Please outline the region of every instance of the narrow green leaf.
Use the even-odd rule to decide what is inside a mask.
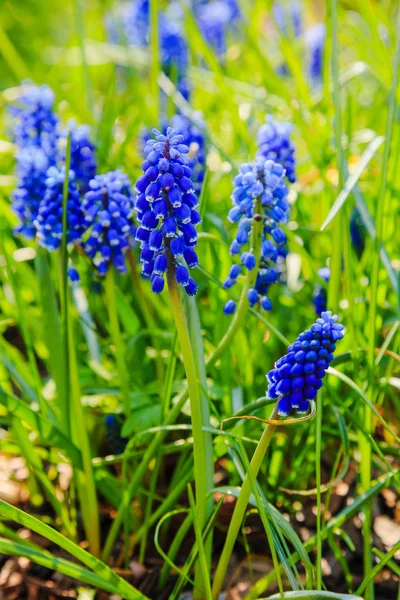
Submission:
[[[0,388],[0,403],[5,406],[9,413],[18,418],[26,422],[32,429],[38,433],[43,441],[47,442],[63,451],[71,461],[75,467],[82,468],[82,459],[80,451],[65,435],[57,426],[46,419],[40,414],[31,409],[29,406],[19,399],[6,393],[3,389]]]
[[[353,190],[360,177],[378,149],[385,139],[383,136],[378,136],[372,140],[362,155],[358,164],[353,173],[349,176],[337,198],[330,210],[320,229],[322,232],[330,224],[343,206],[346,200]]]
[[[95,573],[102,581],[107,582],[115,587],[120,595],[128,600],[148,600],[146,596],[142,594],[120,577],[105,564],[95,557],[84,550],[79,546],[65,537],[49,526],[38,519],[0,499],[0,514],[28,528],[56,544],[72,555]]]

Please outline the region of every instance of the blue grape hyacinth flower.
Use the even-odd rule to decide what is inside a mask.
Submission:
[[[183,136],[183,143],[188,146],[189,150],[188,154],[189,160],[188,165],[192,170],[191,178],[193,182],[195,192],[199,197],[204,179],[206,164],[206,158],[205,137],[201,129],[197,126],[186,116],[182,114],[177,114],[172,117],[171,122],[172,128],[179,134]],[[198,114],[195,116],[199,119],[202,117]]]
[[[201,31],[206,40],[217,54],[221,56],[226,50],[226,43],[227,33],[230,28],[234,27],[236,22],[240,19],[240,12],[238,4],[235,0],[211,0],[206,2],[200,1],[195,4],[195,14]]]
[[[60,170],[53,166],[47,170],[46,187],[46,191],[40,204],[37,216],[34,222],[37,231],[38,243],[49,251],[55,251],[61,244],[63,229],[63,189],[65,177],[65,169]],[[74,174],[72,170],[69,173],[67,205],[67,243],[69,243],[80,240],[85,227],[80,195],[77,187],[74,182]]]
[[[14,232],[29,239],[35,238],[36,233],[34,224],[39,208],[40,203],[46,191],[47,170],[57,162],[58,124],[58,119],[53,110],[54,102],[54,95],[51,89],[45,85],[39,87],[32,85],[25,88],[20,98],[10,108],[10,113],[13,118],[13,124],[12,137],[17,147],[16,156],[16,164],[17,186],[12,195],[12,210],[18,217],[20,222]]]
[[[89,189],[84,197],[82,206],[84,214],[84,218],[88,231],[83,242],[83,249],[92,260],[100,276],[105,276],[112,264],[120,274],[126,272],[125,252],[133,243],[136,230],[133,218],[133,200],[130,181],[127,175],[118,170],[99,175],[89,182]]]
[[[224,287],[228,289],[234,286],[243,270],[251,271],[257,268],[257,274],[254,287],[248,290],[248,299],[251,307],[258,303],[265,310],[269,310],[273,307],[267,295],[270,286],[278,281],[277,263],[286,255],[286,235],[280,225],[287,222],[290,208],[287,198],[288,190],[284,180],[285,176],[285,171],[282,165],[259,156],[254,163],[246,163],[240,166],[239,173],[234,180],[234,189],[232,194],[233,206],[228,214],[228,220],[239,225],[236,236],[230,247],[231,255],[240,255],[241,265],[235,264],[231,267],[228,278],[224,281]],[[260,257],[255,256],[250,245],[252,228],[262,220],[262,232]],[[234,301],[230,300],[225,305],[224,310],[225,314],[232,314],[235,309]]]
[[[294,183],[296,180],[295,165],[296,167],[295,152],[295,148],[291,140],[292,125],[287,122],[278,122],[273,119],[271,115],[267,115],[265,124],[260,127],[257,136],[258,150],[257,155],[262,156],[266,159],[270,159],[282,165],[285,170],[287,179],[290,183]]]
[[[75,177],[75,182],[81,193],[85,193],[88,189],[89,181],[95,177],[97,166],[95,147],[91,139],[90,132],[90,127],[86,125],[77,125],[73,122],[69,122],[67,129],[62,134],[63,146],[61,152],[61,159],[65,162],[66,141],[69,130],[71,133],[71,147],[70,168],[74,171]]]
[[[305,34],[305,43],[308,53],[308,75],[309,79],[313,85],[317,85],[321,83],[323,71],[323,58],[326,35],[326,27],[324,23],[316,23],[307,30]]]
[[[136,233],[136,240],[140,242],[141,249],[142,275],[150,279],[153,293],[161,293],[164,287],[164,276],[171,263],[175,265],[177,283],[184,287],[188,295],[195,295],[197,291],[197,284],[189,275],[187,267],[192,268],[198,266],[198,258],[194,248],[197,244],[197,235],[196,226],[202,221],[197,210],[198,201],[191,178],[192,171],[188,164],[188,146],[183,143],[183,136],[176,133],[172,128],[168,128],[165,135],[153,128],[154,139],[148,140],[144,149],[145,159],[142,168],[144,173],[136,183],[137,196],[135,204],[135,208],[140,225]]]
[[[21,235],[28,239],[33,239],[36,235],[36,229],[33,223],[37,217],[40,204],[46,192],[46,186],[47,172],[51,164],[49,158],[40,147],[28,146],[25,148],[18,150],[16,156],[17,162],[16,173],[18,181],[17,187],[12,194],[12,209],[19,219],[19,223],[14,231],[16,235]]]
[[[337,323],[338,317],[328,311],[323,313],[310,328],[299,335],[297,339],[288,349],[288,353],[278,360],[275,364],[275,368],[268,373],[267,378],[269,382],[268,397],[272,399],[279,398],[278,405],[278,414],[286,417],[294,408],[299,414],[305,413],[309,410],[310,400],[314,400],[320,388],[327,369],[332,361],[337,341],[343,338],[343,325]]]
[[[20,148],[25,148],[28,146],[40,147],[47,156],[54,156],[56,153],[58,138],[58,133],[57,129],[59,120],[54,111],[54,94],[48,85],[37,86],[27,86],[22,96],[18,99],[17,103],[11,106],[10,112],[15,121],[15,125],[13,131],[13,139],[16,145]]]
[[[327,292],[324,286],[318,284],[315,288],[313,298],[313,302],[315,309],[316,314],[319,315],[327,310]],[[330,277],[330,269],[327,267],[323,267],[318,270],[318,275],[322,278],[327,282],[329,281]]]

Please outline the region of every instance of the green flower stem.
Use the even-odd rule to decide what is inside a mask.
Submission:
[[[256,199],[255,216],[253,219],[250,241],[250,247],[257,261],[255,268],[247,272],[246,278],[237,309],[233,317],[229,327],[226,333],[214,351],[206,361],[206,367],[210,366],[215,363],[229,345],[240,328],[249,309],[248,290],[255,286],[258,271],[257,267],[260,259],[262,237],[263,231],[263,223],[262,218],[258,219],[257,215],[261,213],[262,208],[260,199]]]
[[[82,520],[89,544],[90,553],[94,556],[99,556],[100,550],[100,531],[99,508],[93,469],[88,426],[85,411],[82,405],[77,358],[75,348],[73,322],[72,324],[70,302],[69,300],[66,308],[69,314],[68,322],[68,329],[69,377],[71,420],[71,436],[72,440],[80,450],[82,454],[83,470],[76,469],[74,473],[77,485],[82,515]]]
[[[201,396],[194,357],[187,324],[179,292],[179,288],[176,280],[175,265],[170,261],[167,273],[167,280],[173,314],[183,357],[187,381],[190,402],[193,438],[194,468],[194,474],[196,490],[196,516],[199,529],[202,530],[206,524],[208,499],[206,447],[203,429],[203,417],[201,405]],[[196,581],[201,589],[205,589],[202,572],[198,561],[196,567]],[[193,598],[202,598],[203,594],[194,589]]]
[[[316,444],[315,449],[316,471],[317,504],[317,517],[316,521],[317,543],[316,570],[316,582],[317,590],[322,590],[322,548],[321,525],[321,449],[322,427],[322,394],[320,390],[318,398],[316,421]]]
[[[160,71],[160,59],[159,36],[159,4],[158,0],[150,0],[150,34],[151,56],[151,80],[152,98],[154,110],[154,122],[158,122],[160,118],[160,107],[159,86],[158,79]]]
[[[115,348],[116,359],[123,399],[125,416],[128,416],[130,412],[129,387],[129,377],[125,362],[125,358],[126,354],[124,344],[119,326],[115,292],[115,280],[113,267],[111,265],[106,277],[106,295],[109,314],[110,324],[112,337]]]
[[[129,249],[126,255],[132,282],[137,301],[147,328],[151,332],[156,330],[157,326],[154,317],[144,294],[141,280],[137,273],[135,256],[131,248]],[[164,372],[163,365],[159,357],[162,348],[157,336],[154,336],[152,343],[158,354],[157,360],[155,362],[155,368],[158,381],[163,385]]]
[[[251,479],[247,474],[241,488],[230,523],[225,542],[215,574],[212,589],[213,599],[218,600],[222,588],[232,552],[247,508],[251,493]],[[250,467],[252,478],[256,479],[266,452],[273,434],[277,425],[267,424],[265,428],[251,460]],[[270,417],[271,420],[278,418],[278,411],[276,404]]]

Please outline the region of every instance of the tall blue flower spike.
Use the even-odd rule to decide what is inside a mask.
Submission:
[[[313,302],[316,314],[320,316],[324,312],[327,310],[327,293],[325,287],[318,284],[315,288],[313,298]],[[330,278],[330,269],[327,267],[323,267],[318,270],[318,275],[328,282]]]
[[[175,264],[177,283],[184,287],[188,295],[195,295],[197,291],[197,284],[189,275],[187,267],[192,268],[198,266],[198,258],[194,248],[197,244],[197,235],[196,226],[202,221],[197,210],[198,202],[191,177],[192,171],[188,164],[188,146],[183,143],[183,136],[176,133],[172,128],[168,128],[165,136],[154,128],[153,133],[155,138],[148,141],[144,149],[146,158],[142,166],[144,174],[139,178],[136,184],[137,195],[135,208],[140,225],[136,233],[136,240],[140,242],[141,248],[142,275],[150,279],[153,293],[161,293],[164,287],[164,276],[171,261]]]
[[[120,274],[126,272],[125,252],[134,242],[134,238],[136,231],[133,218],[133,198],[131,192],[131,186],[128,176],[118,170],[97,176],[89,182],[89,189],[84,198],[82,207],[84,212],[84,218],[88,231],[83,242],[83,249],[92,260],[100,276],[106,275],[112,263]]]
[[[37,216],[34,222],[37,231],[38,243],[49,251],[55,251],[61,244],[63,228],[63,190],[65,175],[65,169],[60,170],[53,166],[47,170],[46,191],[40,204]],[[68,216],[67,225],[67,243],[79,241],[85,228],[81,202],[79,192],[74,182],[74,174],[71,170],[69,173],[69,183],[67,203],[67,212]]]
[[[47,169],[56,164],[58,136],[57,128],[58,124],[58,119],[53,110],[54,100],[54,94],[48,86],[28,86],[16,104],[11,106],[10,112],[14,120],[13,139],[17,147],[16,158],[17,163],[16,172],[18,184],[12,195],[12,209],[20,221],[14,232],[20,234],[29,239],[35,237],[36,231],[33,223],[36,219],[40,203],[45,193],[46,187]]]
[[[240,17],[240,12],[238,4],[235,0],[211,0],[206,2],[200,1],[195,4],[195,13],[201,31],[206,40],[218,55],[222,55],[226,50],[226,39],[227,31],[234,26]]]
[[[262,156],[266,159],[270,159],[282,165],[285,170],[287,179],[290,183],[294,183],[296,179],[295,167],[296,163],[295,156],[295,148],[291,140],[292,125],[287,122],[278,122],[273,119],[271,115],[267,115],[265,124],[260,127],[257,136],[258,150],[257,155]]]
[[[63,146],[61,152],[61,158],[65,162],[66,139],[69,131],[71,132],[71,159],[70,168],[75,172],[75,182],[81,193],[85,193],[88,189],[89,181],[95,177],[96,173],[97,164],[95,151],[95,147],[90,136],[90,127],[86,125],[77,126],[74,122],[70,122],[67,128],[62,134]]]
[[[118,418],[115,414],[107,414],[104,419],[106,428],[106,439],[110,449],[113,454],[122,454],[124,451],[128,442],[128,439],[121,436],[122,425]]]
[[[366,228],[359,212],[356,207],[352,212],[350,222],[350,233],[353,246],[359,258],[363,254],[365,247]]]
[[[322,380],[333,358],[333,354],[336,348],[336,342],[343,338],[343,325],[337,323],[338,317],[329,311],[323,312],[310,329],[300,334],[294,344],[290,345],[287,353],[275,363],[275,368],[268,373],[267,378],[269,383],[268,392],[268,397],[272,399],[279,398],[278,405],[278,414],[286,417],[294,408],[298,414],[306,413],[310,405],[310,400],[314,400],[318,391],[322,386]]]
[[[322,23],[316,23],[307,30],[305,34],[305,42],[308,52],[308,73],[309,79],[313,85],[317,85],[321,83],[323,68],[323,57],[326,35],[326,26]]]
[[[54,94],[48,85],[36,86],[32,85],[27,87],[22,96],[18,99],[17,103],[10,108],[11,115],[15,118],[15,126],[13,132],[13,139],[16,145],[21,148],[25,148],[28,146],[33,146],[41,148],[46,155],[50,157],[56,153],[58,137],[57,129],[58,123],[58,118],[54,112]]]
[[[242,269],[249,270],[257,269],[257,276],[255,286],[248,291],[248,299],[251,306],[259,302],[263,310],[269,310],[273,307],[267,295],[270,286],[278,280],[278,273],[276,269],[276,264],[286,252],[285,248],[286,236],[280,225],[287,221],[289,212],[288,189],[284,181],[285,171],[282,165],[259,156],[255,160],[254,164],[245,163],[239,168],[239,173],[234,180],[234,189],[232,194],[233,206],[228,214],[228,219],[233,223],[238,223],[238,229],[234,240],[230,248],[231,255],[240,255],[241,265],[236,264],[232,265],[228,278],[224,281],[224,287],[229,288],[235,285]],[[261,259],[257,265],[258,258],[253,254],[253,248],[249,247],[252,228],[256,220],[263,222],[263,227],[261,249]],[[235,309],[235,303],[231,300],[226,303],[224,310],[225,314],[232,314]],[[259,200],[261,214],[255,211]]]
[[[15,229],[15,234],[23,236],[28,239],[33,239],[36,234],[36,229],[33,223],[37,217],[40,204],[46,192],[46,187],[47,171],[51,163],[49,158],[40,147],[28,146],[25,148],[18,150],[16,156],[17,162],[16,173],[18,181],[18,187],[12,192],[12,210],[17,216],[20,222]]]
[[[188,165],[192,170],[191,178],[193,182],[195,192],[199,197],[204,179],[206,163],[205,137],[200,128],[193,124],[189,118],[182,114],[175,114],[171,120],[172,128],[179,134],[183,136],[183,143],[189,147],[189,154],[188,152],[189,161]],[[199,119],[202,117],[198,114],[195,116]]]

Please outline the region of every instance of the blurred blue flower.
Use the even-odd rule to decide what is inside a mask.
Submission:
[[[329,311],[323,313],[309,329],[299,335],[295,343],[288,347],[288,353],[278,360],[275,364],[275,368],[268,373],[267,378],[269,383],[268,392],[268,398],[280,398],[278,402],[278,413],[282,416],[287,416],[293,408],[300,414],[308,412],[309,406],[309,401],[315,399],[318,391],[322,386],[322,380],[328,367],[333,359],[333,354],[336,348],[336,342],[343,338],[343,325],[337,323],[338,317]]]
[[[186,75],[188,64],[188,47],[182,26],[183,20],[183,13],[179,2],[169,2],[166,9],[159,12],[159,33],[160,59],[163,71],[177,86],[183,96],[187,99],[189,91]],[[150,0],[132,0],[121,5],[120,14],[109,18],[109,32],[112,40],[118,41],[123,33],[128,44],[137,47],[148,47],[150,42]]]
[[[313,302],[315,309],[316,314],[319,315],[327,310],[327,293],[326,288],[319,284],[315,288],[313,298]],[[330,269],[327,267],[323,267],[318,270],[318,275],[322,278],[327,282],[329,281],[330,277]]]
[[[125,449],[129,439],[121,437],[122,424],[118,418],[115,414],[107,414],[104,419],[106,428],[106,438],[107,442],[112,454],[118,455],[123,453]]]
[[[86,125],[77,125],[72,120],[66,129],[62,132],[62,141],[61,158],[63,162],[65,161],[66,141],[69,130],[71,133],[71,159],[70,168],[74,171],[75,177],[75,182],[81,192],[84,193],[88,190],[89,181],[95,177],[97,165],[95,151],[95,147],[90,136],[90,127]]]
[[[83,243],[83,249],[92,260],[99,274],[104,276],[107,272],[112,263],[120,274],[127,271],[124,255],[127,249],[132,245],[136,231],[133,218],[133,198],[131,192],[131,186],[128,176],[118,170],[97,176],[89,182],[89,191],[85,194],[82,206],[85,223],[88,230]]]
[[[34,222],[37,231],[38,243],[49,251],[54,251],[60,246],[62,237],[63,227],[62,219],[63,211],[63,188],[65,176],[65,169],[60,170],[53,166],[47,170],[46,187],[46,191],[40,204],[37,216]],[[78,189],[74,182],[74,174],[71,170],[69,173],[69,183],[67,203],[67,243],[69,243],[80,240],[85,227],[80,196]]]
[[[270,310],[272,306],[267,294],[270,286],[278,280],[277,264],[286,253],[285,246],[286,236],[280,225],[287,222],[290,208],[287,198],[288,190],[284,180],[285,176],[285,171],[281,164],[257,156],[254,163],[245,163],[239,168],[239,173],[234,180],[234,189],[232,195],[233,207],[228,214],[228,220],[239,225],[236,236],[230,247],[231,255],[240,255],[241,265],[234,264],[231,268],[228,278],[224,281],[224,287],[229,288],[236,284],[237,279],[243,268],[249,270],[257,269],[257,275],[254,288],[248,290],[248,298],[250,306],[254,306],[258,301],[264,310]],[[253,249],[250,245],[251,232],[255,222],[261,220],[263,224],[260,261],[253,253]],[[234,308],[230,300],[224,307],[225,314],[232,314]],[[248,246],[248,250],[244,251],[244,246]]]
[[[207,1],[200,1],[195,3],[194,11],[201,31],[204,37],[218,55],[222,55],[226,50],[226,40],[227,32],[234,27],[240,16],[240,12],[238,4],[235,0],[211,0]]]
[[[160,293],[164,287],[164,275],[171,261],[175,265],[177,282],[184,287],[189,296],[197,293],[197,284],[189,275],[187,267],[192,268],[198,266],[198,259],[194,248],[197,244],[197,234],[196,227],[201,221],[197,208],[198,202],[191,177],[192,171],[188,164],[188,146],[183,143],[183,136],[176,133],[172,128],[168,128],[165,136],[154,128],[153,132],[155,139],[148,140],[144,150],[146,158],[142,166],[144,174],[139,178],[136,184],[137,195],[135,208],[140,226],[137,230],[136,237],[141,246],[142,275],[151,279],[153,293]]]
[[[355,208],[352,212],[350,222],[350,233],[353,246],[358,256],[360,257],[364,251],[365,245],[366,229],[364,223],[361,218],[359,211]]]
[[[293,36],[297,38],[301,36],[303,27],[302,8],[300,3],[296,0],[291,0],[287,5],[277,1],[272,4],[272,12],[277,25],[283,34],[289,37]]]
[[[313,85],[317,85],[321,83],[323,70],[323,57],[326,35],[326,26],[322,23],[316,23],[309,28],[305,33],[305,42],[308,53],[308,75],[310,80]]]
[[[286,172],[286,176],[290,183],[294,183],[296,179],[295,167],[296,163],[295,156],[295,149],[291,139],[292,124],[285,122],[278,122],[273,119],[271,115],[267,115],[265,124],[260,127],[257,136],[258,150],[257,155],[262,156],[266,159],[270,159],[282,165]]]

